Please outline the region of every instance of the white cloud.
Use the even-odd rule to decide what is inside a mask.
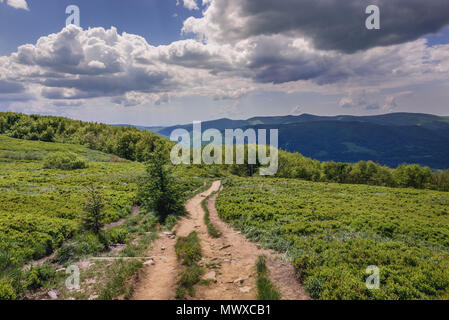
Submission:
[[[449,77],[449,45],[428,47],[425,39],[386,47],[379,47],[350,54],[334,51],[317,49],[310,40],[290,33],[251,36],[229,43],[207,38],[202,41],[191,39],[178,41],[162,46],[153,46],[140,36],[126,33],[118,34],[116,29],[95,28],[84,30],[72,25],[57,33],[42,37],[36,43],[21,46],[10,57],[0,57],[0,78],[3,82],[4,97],[13,93],[5,91],[19,88],[27,93],[45,100],[63,100],[78,101],[101,98],[122,106],[155,105],[168,104],[177,98],[189,96],[205,96],[215,101],[226,100],[238,100],[254,91],[309,92],[324,94],[339,94],[349,92],[339,102],[339,106],[376,110],[391,110],[397,103],[399,96],[395,96],[389,100],[374,98],[383,89],[391,89],[390,94],[404,91],[403,87],[439,80],[447,81]],[[213,9],[213,2],[205,2]],[[207,22],[208,14],[204,19],[199,21]],[[209,24],[212,28],[220,24]]]
[[[7,5],[17,9],[21,9],[29,11],[29,8],[27,3],[26,0],[7,0]],[[1,3],[3,3],[3,0],[0,0]]]
[[[198,4],[197,4],[196,0],[183,0],[183,6],[188,9],[191,10],[199,10]],[[180,5],[180,0],[177,0],[176,6]]]

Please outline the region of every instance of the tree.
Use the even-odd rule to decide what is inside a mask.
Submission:
[[[432,175],[430,168],[426,167],[421,167],[418,165],[409,165],[403,164],[398,167],[394,172],[394,176],[396,181],[399,186],[404,187],[410,187],[420,189],[427,187],[431,181]]]
[[[168,153],[162,145],[156,147],[155,151],[148,155],[149,159],[146,165],[146,174],[139,188],[139,196],[147,209],[152,210],[156,213],[163,222],[169,214],[180,214],[184,212],[183,194],[182,190],[172,175],[171,168],[167,165],[168,161]]]
[[[55,134],[53,128],[50,126],[48,126],[46,130],[41,134],[40,139],[42,141],[49,142],[53,142]]]
[[[105,214],[104,210],[105,206],[103,198],[101,194],[98,189],[90,185],[87,189],[88,194],[87,196],[83,214],[81,216],[81,225],[84,230],[93,232],[94,234],[99,235],[104,223]]]

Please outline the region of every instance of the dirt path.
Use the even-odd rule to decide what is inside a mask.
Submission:
[[[158,238],[153,244],[152,249],[147,256],[153,257],[154,265],[148,265],[141,271],[138,282],[134,289],[133,300],[170,300],[175,299],[176,284],[181,270],[176,255],[174,247],[177,239],[173,238],[170,233],[161,233]],[[181,219],[173,231],[178,236],[186,236],[191,232],[195,230],[203,222],[199,218],[201,207],[201,201],[214,191],[218,190],[220,183],[216,181],[210,189],[200,194],[189,200],[186,204],[186,208],[189,214]]]
[[[284,300],[301,300],[310,299],[299,283],[296,276],[295,271],[291,264],[282,260],[281,255],[270,250],[263,249],[259,249],[257,244],[250,242],[239,232],[233,229],[219,218],[215,205],[216,194],[208,200],[208,207],[210,214],[211,221],[222,234],[220,238],[216,239],[211,238],[207,233],[204,224],[202,227],[200,237],[202,241],[203,256],[206,264],[217,263],[222,265],[216,269],[216,283],[210,285],[206,287],[202,286],[197,286],[197,293],[194,299],[205,299],[209,300],[213,299],[224,300],[255,300],[257,295],[256,282],[256,274],[254,268],[258,256],[263,255],[267,255],[267,265],[271,273],[270,277],[279,289]]]
[[[216,195],[209,199],[208,204],[212,222],[222,233],[221,237],[216,239],[209,236],[203,220],[204,212],[201,207],[201,202],[213,192],[219,190],[221,183],[217,181],[212,184],[210,189],[194,197],[186,203],[186,208],[189,214],[180,220],[174,230],[177,236],[186,236],[193,231],[197,231],[201,242],[203,257],[201,264],[205,267],[207,275],[217,280],[207,286],[197,285],[194,300],[256,300],[256,276],[254,268],[257,257],[263,254],[267,255],[267,264],[271,272],[271,278],[281,291],[283,300],[295,300],[310,299],[298,282],[293,268],[289,263],[282,261],[281,256],[269,250],[259,249],[257,245],[248,241],[244,236],[230,227],[219,218],[215,206]],[[176,283],[181,269],[178,263],[174,247],[177,239],[172,239],[166,234],[161,234],[159,239],[155,242],[149,256],[153,257],[155,264],[145,267],[140,276],[140,280],[135,288],[133,299],[138,300],[169,300],[175,298]]]

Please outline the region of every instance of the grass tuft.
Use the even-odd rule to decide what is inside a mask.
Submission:
[[[179,237],[175,246],[176,253],[179,259],[182,259],[182,264],[186,267],[181,274],[179,282],[178,281],[179,286],[176,292],[176,299],[181,300],[186,300],[187,294],[193,297],[195,293],[194,285],[200,282],[203,272],[203,268],[200,267],[197,262],[201,260],[202,256],[200,242],[197,232],[192,232],[188,237]]]
[[[208,234],[212,237],[214,238],[218,238],[221,236],[221,232],[211,223],[210,218],[210,212],[207,205],[208,201],[212,196],[216,194],[216,192],[214,192],[211,194],[202,201],[201,205],[205,213],[204,216],[204,222],[206,225]]]
[[[256,283],[257,287],[257,296],[258,300],[281,300],[281,295],[279,291],[271,281],[268,277],[269,271],[266,265],[266,256],[259,256],[256,262],[256,270],[258,275]]]

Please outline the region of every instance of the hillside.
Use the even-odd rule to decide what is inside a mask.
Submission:
[[[154,163],[143,164],[131,160],[157,159],[148,153],[156,143],[162,148],[161,160],[168,140],[138,129],[80,122],[62,118],[1,114],[3,132],[11,136],[0,135],[0,299],[83,299],[150,298],[162,291],[170,299],[188,295],[192,298],[204,299],[221,297],[253,299],[263,291],[257,286],[261,275],[253,272],[256,261],[265,256],[275,284],[283,298],[351,299],[446,299],[449,286],[446,273],[448,228],[444,218],[448,211],[447,193],[428,190],[404,189],[400,187],[449,190],[449,172],[431,172],[429,168],[405,165],[393,170],[367,161],[351,165],[317,161],[285,151],[280,152],[278,178],[248,178],[248,166],[174,166],[171,181],[175,181],[182,202],[196,194],[185,206],[191,216],[179,219],[172,213],[164,221],[151,209],[145,209],[140,192],[145,171]],[[105,201],[105,226],[99,236],[85,230],[79,218],[84,211],[90,185],[98,189]],[[347,124],[354,126],[352,135],[367,136],[378,123],[340,122],[333,120],[285,124],[284,129],[323,123],[333,126],[335,139],[346,139]],[[202,254],[186,269],[177,252],[179,243],[195,234]],[[389,272],[383,278],[385,290],[373,292],[364,289],[364,269],[374,264]],[[80,168],[62,169],[49,166],[49,160],[62,155],[70,154],[84,164]],[[66,269],[75,266],[82,270],[80,291],[65,288]],[[411,131],[411,126],[397,126],[388,134],[399,140],[401,130]],[[215,207],[216,191],[220,189],[220,178],[224,184],[217,201],[218,216]],[[145,275],[137,285],[133,282],[140,269]],[[183,284],[176,279],[194,275],[193,280]],[[100,151],[109,149],[130,160]],[[241,229],[242,234],[234,232],[225,222]],[[414,139],[431,139],[431,134],[420,137],[418,131]],[[259,124],[255,126],[269,128],[275,125]],[[52,141],[30,141],[36,137]],[[218,282],[206,281],[207,274]],[[392,188],[370,186],[366,184],[396,187]],[[263,250],[264,245],[278,252]],[[280,261],[281,256],[289,257],[289,261]],[[251,245],[248,239],[260,242]],[[333,151],[331,143],[326,150]],[[22,136],[25,140],[10,137]],[[347,145],[358,151],[357,146]]]
[[[307,182],[290,179],[240,179],[229,179],[217,200],[217,209],[221,218],[232,225],[246,236],[268,248],[285,253],[285,257],[295,266],[298,278],[313,298],[328,300],[351,300],[368,299],[378,300],[449,299],[449,225],[447,217],[449,212],[449,197],[447,193],[406,189],[395,189],[380,187]],[[375,266],[380,269],[381,290],[369,290],[365,283],[367,266]]]
[[[144,164],[124,160],[116,156],[93,150],[79,145],[50,142],[21,140],[0,135],[0,299],[48,299],[47,291],[56,288],[60,299],[74,298],[85,299],[100,295],[104,299],[112,299],[123,293],[127,288],[124,283],[119,287],[114,287],[117,281],[125,281],[143,265],[132,260],[110,264],[85,262],[87,257],[113,254],[116,246],[124,248],[129,244],[128,251],[124,255],[137,254],[142,255],[155,236],[153,230],[157,219],[146,212],[140,212],[137,203],[138,180],[145,172]],[[122,220],[128,224],[113,228],[113,223],[101,240],[91,234],[85,234],[80,225],[80,217],[85,207],[88,191],[87,187],[93,187],[100,190],[105,203],[105,217],[103,222],[107,224]],[[79,266],[90,277],[98,280],[95,286],[84,286],[82,292],[63,291],[66,277],[64,270],[72,264]],[[51,168],[47,168],[47,158],[62,154],[73,154],[86,162],[86,167],[74,170]],[[204,179],[194,169],[188,173],[179,168],[176,172],[181,188],[187,192],[195,189],[202,185]],[[23,268],[26,263],[33,264],[34,268]],[[136,239],[138,233],[146,236]]]
[[[447,117],[442,117],[426,114],[402,113],[394,113],[378,116],[331,116],[327,117],[305,114],[298,116],[270,117],[257,117],[246,120],[239,120],[221,119],[202,123],[203,130],[214,128],[220,130],[240,128],[245,129],[251,128],[260,129],[279,129],[279,148],[292,152],[298,152],[308,157],[322,161],[355,162],[362,160],[372,160],[384,165],[395,167],[402,163],[415,163],[437,169],[444,169],[449,168],[449,122]],[[149,129],[167,138],[174,129],[180,128],[192,131],[192,124],[162,128]]]

